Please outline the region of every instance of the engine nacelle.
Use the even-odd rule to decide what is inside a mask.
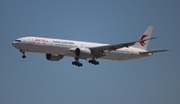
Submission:
[[[92,54],[90,49],[86,48],[76,48],[75,50],[75,54],[77,57],[84,58],[89,58]]]
[[[58,61],[64,57],[61,55],[50,54],[46,54],[46,59],[50,61]]]

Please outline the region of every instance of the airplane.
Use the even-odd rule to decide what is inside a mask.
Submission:
[[[52,61],[57,61],[61,60],[64,56],[74,57],[75,61],[72,62],[72,66],[73,65],[80,67],[84,65],[78,61],[80,60],[78,59],[88,59],[88,62],[95,65],[99,65],[99,62],[96,60],[100,58],[102,59],[115,60],[127,60],[145,57],[153,55],[153,53],[160,52],[169,51],[167,50],[156,50],[150,51],[146,50],[149,42],[149,40],[155,39],[156,38],[151,38],[151,35],[153,28],[152,26],[149,26],[146,30],[140,37],[139,39],[135,41],[117,44],[108,44],[96,43],[79,41],[71,40],[58,39],[39,37],[35,37],[31,36],[19,38],[15,40],[12,44],[13,46],[19,50],[23,54],[21,58],[26,58],[25,52],[29,52],[44,53],[46,57],[47,60]]]

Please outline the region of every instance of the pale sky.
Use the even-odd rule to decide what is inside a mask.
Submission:
[[[77,0],[65,0],[67,1],[55,0],[48,1],[46,0],[0,0],[0,45],[1,49],[0,50],[0,104],[180,104],[180,55],[179,43],[180,35],[180,1],[176,0],[165,0],[161,1],[157,0]],[[112,44],[127,42],[137,40],[141,34],[145,31],[148,26],[153,26],[154,28],[152,36],[158,38],[149,42],[148,50],[167,49],[171,51],[161,53],[157,53],[150,57],[139,59],[124,61],[115,61],[98,59],[101,65],[95,66],[90,64],[85,60],[79,60],[84,64],[81,68],[71,65],[71,61],[75,61],[73,57],[65,57],[61,60],[57,62],[46,61],[45,54],[33,53],[26,53],[27,59],[21,59],[22,54],[12,46],[12,42],[18,38],[28,36],[38,36],[56,38],[75,40],[79,40]]]

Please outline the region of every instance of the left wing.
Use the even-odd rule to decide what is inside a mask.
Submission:
[[[152,40],[150,39],[154,39],[156,38],[151,38],[149,39],[141,40],[130,42],[118,44],[110,45],[101,46],[95,47],[90,47],[88,48],[92,51],[101,51],[99,52],[106,50],[110,51],[115,50],[120,48],[127,47],[131,46],[138,42],[143,41]]]
[[[151,38],[147,39],[141,40],[130,42],[124,43],[111,45],[107,45],[95,47],[88,47],[93,53],[97,58],[101,57],[105,55],[104,52],[105,50],[112,51],[120,48],[127,47],[131,46],[138,42],[143,41],[151,40],[152,39],[156,39],[154,38]]]

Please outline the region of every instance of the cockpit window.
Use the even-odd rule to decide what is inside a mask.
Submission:
[[[21,40],[14,40],[17,42],[21,42]]]

